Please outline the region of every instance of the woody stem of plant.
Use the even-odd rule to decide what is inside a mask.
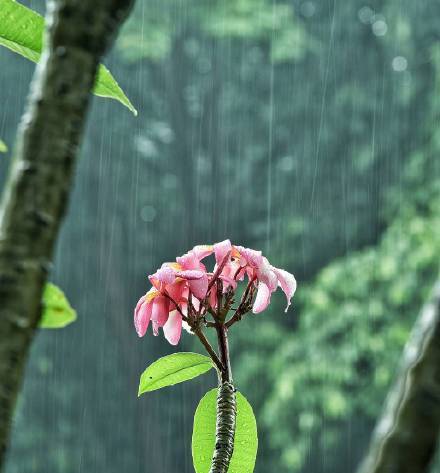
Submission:
[[[216,440],[215,447],[211,464],[210,473],[227,473],[232,455],[234,446],[234,442],[236,421],[236,406],[235,389],[233,385],[230,361],[228,339],[228,330],[223,320],[216,320],[216,328],[220,358],[222,365],[222,369],[219,375],[219,385],[217,398],[216,417]]]
[[[193,330],[195,334],[199,339],[207,351],[214,363],[220,376],[220,372],[221,374],[223,370],[223,365],[221,361],[217,355],[206,337],[202,331],[198,328],[193,328]]]

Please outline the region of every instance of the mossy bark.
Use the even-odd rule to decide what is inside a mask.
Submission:
[[[46,278],[51,266],[52,253],[61,222],[66,209],[91,91],[99,62],[131,8],[132,0],[53,0],[48,2],[46,46],[32,82],[27,107],[18,130],[16,146],[10,171],[0,206],[0,468],[4,461],[13,410],[22,379],[25,362],[41,313],[41,297]]]
[[[358,473],[424,473],[428,471],[436,450],[440,429],[440,282],[434,289],[433,298],[423,309],[414,327],[409,341],[404,351],[400,372],[396,383],[390,391],[383,413],[376,427],[368,454]]]

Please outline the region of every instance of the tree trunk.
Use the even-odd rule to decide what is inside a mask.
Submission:
[[[10,425],[17,394],[20,389],[26,357],[40,317],[42,292],[51,263],[52,252],[67,203],[90,96],[100,58],[110,45],[115,34],[131,9],[132,0],[52,0],[48,4],[46,47],[36,70],[27,107],[18,131],[16,149],[0,207],[0,468],[4,461]]]
[[[397,382],[390,392],[381,418],[376,427],[368,454],[358,473],[424,473],[428,471],[436,449],[440,428],[440,281],[435,287],[432,300],[424,307],[414,327],[410,338],[404,351],[400,373]]]

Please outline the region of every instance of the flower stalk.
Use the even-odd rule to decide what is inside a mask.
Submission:
[[[228,341],[227,328],[224,321],[217,320],[216,327],[220,357],[222,365],[222,370],[219,374],[219,384],[216,409],[216,428],[215,447],[211,464],[210,473],[225,473],[228,471],[231,458],[233,453],[236,421],[236,406],[235,389],[232,380],[232,376]]]
[[[236,406],[235,389],[232,383],[226,381],[221,383],[218,389],[217,404],[216,435],[214,452],[209,473],[227,473],[234,448],[234,443],[236,420]]]

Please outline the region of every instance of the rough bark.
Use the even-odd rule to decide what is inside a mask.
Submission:
[[[236,400],[234,387],[231,383],[226,381],[221,384],[218,389],[217,404],[216,410],[217,414],[216,421],[216,440],[215,447],[211,464],[210,473],[227,473],[234,448],[234,444],[236,421]]]
[[[16,149],[0,207],[0,468],[4,461],[10,425],[17,394],[21,385],[26,357],[40,317],[42,291],[50,267],[53,248],[66,207],[80,141],[95,76],[100,58],[110,45],[120,25],[130,11],[132,0],[52,0],[48,4],[46,47],[33,79],[27,107],[18,131]]]
[[[222,368],[219,373],[219,383],[216,410],[216,438],[215,447],[211,464],[210,473],[227,473],[234,448],[234,444],[236,424],[236,402],[235,389],[233,384],[230,360],[227,329],[223,322],[217,321],[216,329],[217,333],[219,351]]]
[[[428,471],[436,449],[440,428],[440,281],[435,287],[432,299],[423,309],[414,327],[410,338],[405,348],[399,375],[396,383],[390,392],[382,415],[375,430],[368,455],[359,469],[359,473],[420,473]]]

